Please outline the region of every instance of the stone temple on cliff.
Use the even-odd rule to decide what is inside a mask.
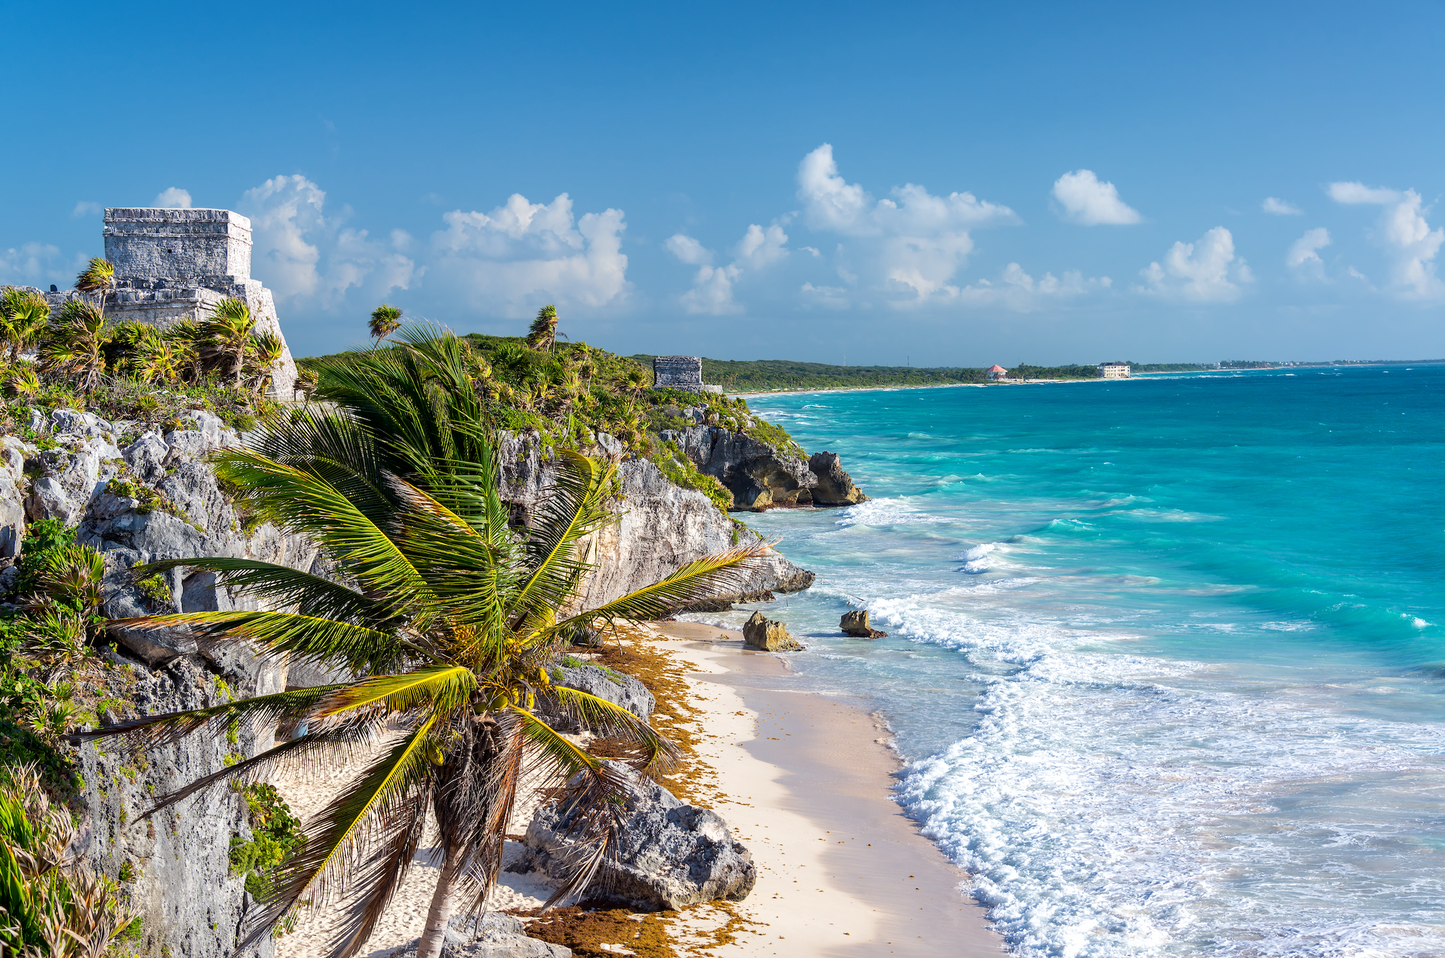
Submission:
[[[702,361],[700,357],[684,356],[662,356],[653,358],[654,388],[669,388],[695,392],[701,392],[722,394],[722,386],[704,384],[702,377]]]
[[[113,264],[115,287],[105,304],[108,318],[143,322],[163,327],[185,319],[204,321],[215,304],[227,296],[245,302],[256,320],[255,333],[274,333],[284,340],[271,291],[250,275],[252,241],[250,219],[229,210],[207,209],[106,208],[104,215],[104,256]],[[275,398],[292,399],[295,390],[296,368],[289,348],[285,348],[272,373],[272,391]],[[53,308],[76,293],[70,290],[48,293]]]

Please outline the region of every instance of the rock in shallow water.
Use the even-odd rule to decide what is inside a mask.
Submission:
[[[874,639],[886,637],[887,633],[871,628],[868,609],[850,611],[844,614],[840,622],[840,629],[847,635],[855,637]]]
[[[768,619],[760,612],[755,612],[743,626],[745,647],[771,652],[800,651],[806,648],[790,635],[783,623]]]
[[[748,848],[734,840],[724,820],[713,811],[682,802],[663,787],[616,763],[610,763],[628,776],[631,794],[626,804],[626,821],[612,860],[603,862],[586,896],[614,900],[643,911],[674,910],[696,903],[720,899],[741,900],[751,892],[757,877]],[[527,855],[514,866],[518,871],[542,870],[556,879],[564,878],[575,844],[566,835],[577,817],[566,813],[565,799],[546,803],[535,813],[525,836]]]

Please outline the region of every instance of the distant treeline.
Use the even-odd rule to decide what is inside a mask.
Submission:
[[[728,361],[703,358],[703,381],[721,386],[729,393],[765,392],[860,388],[896,387],[983,383],[987,381],[986,369],[969,367],[851,366],[783,360]],[[1098,378],[1098,371],[1095,365],[1035,366],[1024,364],[1010,370],[1011,377],[1037,379],[1075,379]],[[639,354],[628,358],[650,365],[653,355]]]

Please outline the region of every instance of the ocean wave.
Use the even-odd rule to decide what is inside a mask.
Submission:
[[[995,551],[1001,543],[995,542],[989,542],[974,546],[957,558],[965,563],[962,571],[971,574],[979,574],[989,571],[990,567],[988,560],[989,555]]]
[[[890,526],[925,523],[932,524],[948,524],[958,521],[952,518],[921,512],[901,499],[893,498],[878,498],[842,509],[835,525],[846,527],[859,525],[870,526]]]

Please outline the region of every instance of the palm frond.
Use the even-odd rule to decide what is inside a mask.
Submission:
[[[393,712],[403,712],[424,706],[435,712],[450,712],[467,703],[471,694],[478,687],[477,676],[466,666],[439,665],[420,668],[403,674],[372,677],[335,689],[318,705],[318,715],[331,716],[379,705]]]
[[[286,917],[306,907],[323,907],[356,883],[347,880],[350,867],[364,860],[366,846],[379,837],[383,846],[395,847],[395,842],[386,840],[400,830],[414,830],[425,817],[425,792],[429,792],[437,715],[433,714],[400,740],[339,793],[304,829],[304,841],[297,853],[282,866],[276,880],[276,892],[255,917],[247,935],[236,945],[238,954],[267,935]],[[349,958],[361,947],[355,936],[367,917],[351,915],[343,923],[346,943],[331,952],[332,958]]]
[[[123,748],[136,751],[174,744],[187,736],[203,730],[217,735],[234,721],[243,729],[304,720],[316,714],[316,705],[323,697],[345,687],[340,684],[288,691],[234,701],[200,709],[160,714],[121,722],[94,730],[76,733],[75,739],[121,738]]]
[[[544,696],[551,699],[571,718],[602,737],[620,736],[630,740],[642,748],[645,761],[640,768],[649,775],[671,770],[683,754],[674,743],[664,737],[648,723],[627,709],[592,694],[565,686],[552,685],[545,690]]]
[[[760,542],[712,554],[688,563],[657,582],[592,609],[556,623],[538,635],[538,641],[548,640],[557,633],[591,623],[595,618],[639,620],[662,618],[679,608],[706,598],[741,588],[742,565],[770,553],[772,545]]]
[[[256,643],[263,658],[287,657],[326,668],[345,667],[353,672],[392,671],[411,658],[431,658],[428,650],[400,638],[395,633],[330,619],[291,613],[249,610],[175,613],[136,618],[110,620],[106,626],[115,632],[184,629],[201,641],[216,643],[245,640]]]
[[[613,518],[602,505],[615,473],[615,467],[604,467],[596,461],[569,450],[561,453],[561,467],[553,490],[536,518],[527,547],[531,575],[508,604],[513,629],[538,620],[542,614],[552,614],[574,596],[583,577],[592,567],[582,560],[579,553],[583,540]]]

